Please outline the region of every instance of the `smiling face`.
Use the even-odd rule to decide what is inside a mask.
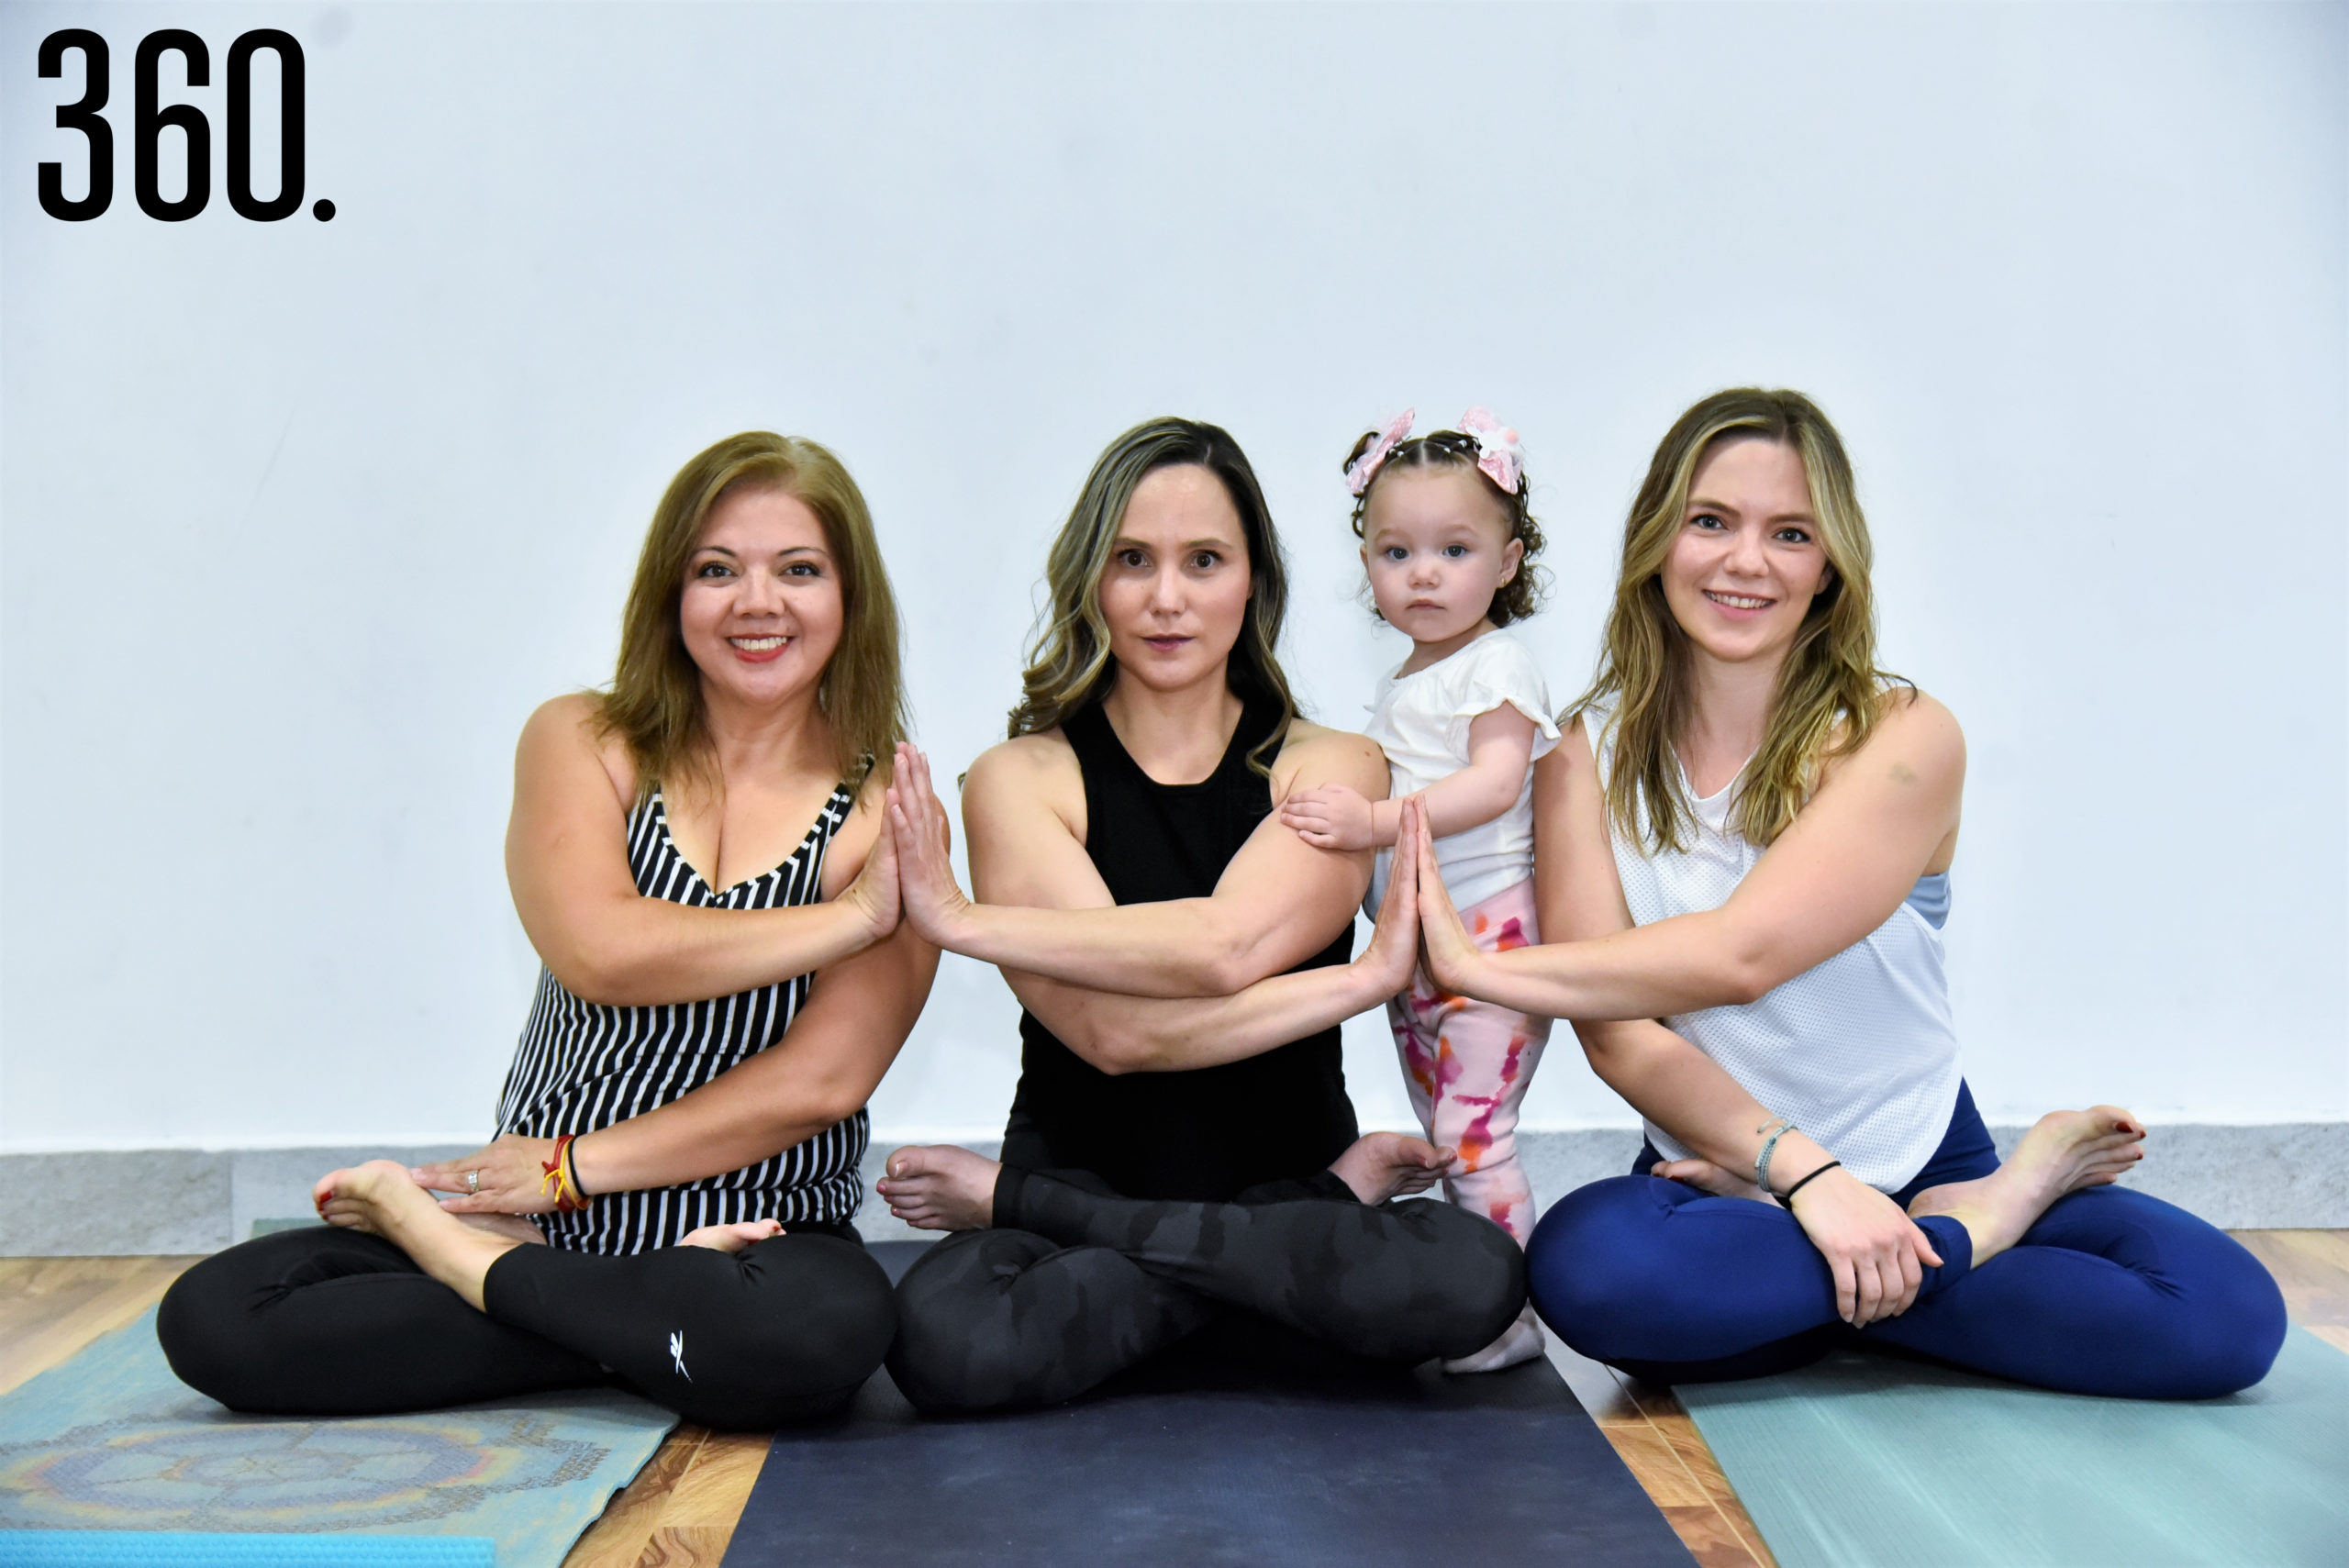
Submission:
[[[1210,678],[1221,683],[1229,656],[1244,628],[1252,581],[1243,524],[1221,480],[1204,466],[1187,463],[1156,469],[1139,481],[1128,504],[1099,583],[1099,601],[1120,673],[1157,691],[1177,691]]]
[[[777,488],[729,492],[713,507],[688,564],[679,604],[679,620],[685,648],[709,690],[764,707],[816,688],[841,639],[844,617],[837,568],[819,518],[805,502]]]
[[[1383,618],[1413,639],[1423,654],[1441,659],[1486,628],[1493,597],[1520,569],[1524,545],[1510,537],[1508,511],[1475,470],[1456,464],[1404,469],[1379,476],[1364,510],[1363,558],[1375,601]]]
[[[1816,595],[1832,584],[1831,570],[1820,542],[1805,468],[1797,450],[1775,440],[1747,437],[1716,443],[1696,468],[1678,533],[1660,575],[1665,598],[1675,621],[1701,652],[1725,663],[1781,660],[1791,648]]]

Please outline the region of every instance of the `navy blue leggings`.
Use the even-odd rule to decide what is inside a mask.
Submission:
[[[1758,1376],[1805,1364],[1852,1340],[1893,1344],[1966,1368],[2062,1391],[2124,1397],[2195,1398],[2225,1395],[2259,1382],[2278,1352],[2288,1325],[2280,1291],[2259,1262],[2226,1234],[2170,1204],[2115,1185],[2087,1189],[2058,1200],[2010,1251],[1973,1271],[1969,1236],[1954,1218],[1920,1218],[1944,1264],[1926,1270],[1917,1300],[1906,1313],[1854,1331],[1838,1320],[1831,1270],[1791,1215],[1775,1205],[1709,1195],[1687,1184],[1637,1173],[1590,1184],[1553,1205],[1537,1226],[1527,1251],[1530,1291],[1540,1316],[1576,1351],[1661,1385]],[[1926,1169],[1894,1198],[1904,1206],[1928,1186],[1989,1174],[1999,1163],[1968,1091],[1962,1087],[1947,1136]],[[1645,1172],[1662,1156],[1644,1147],[1635,1171]]]

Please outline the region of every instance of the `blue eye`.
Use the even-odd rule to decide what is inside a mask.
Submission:
[[[1447,558],[1455,559],[1464,558],[1468,551],[1468,547],[1462,544],[1455,543],[1444,547],[1444,553]]]
[[[1407,558],[1408,552],[1400,546],[1389,546],[1383,553],[1385,557],[1390,561],[1399,562]]]

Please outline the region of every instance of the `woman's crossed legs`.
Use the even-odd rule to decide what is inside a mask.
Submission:
[[[1422,1143],[1375,1133],[1331,1169],[1306,1181],[1267,1184],[1229,1203],[1135,1200],[1114,1195],[1081,1174],[1021,1172],[957,1151],[919,1151],[918,1180],[943,1179],[942,1164],[984,1200],[991,1228],[965,1229],[930,1249],[898,1285],[900,1334],[888,1363],[902,1393],[924,1410],[971,1410],[1064,1400],[1146,1359],[1234,1309],[1357,1359],[1400,1364],[1467,1353],[1491,1341],[1523,1303],[1523,1256],[1504,1229],[1448,1204],[1385,1202],[1421,1163],[1385,1166],[1355,1151]]]
[[[191,1385],[237,1410],[329,1415],[389,1413],[618,1380],[696,1422],[732,1429],[762,1430],[842,1405],[882,1361],[896,1326],[886,1275],[857,1242],[812,1230],[723,1246],[688,1245],[619,1257],[571,1252],[485,1232],[448,1215],[397,1166],[380,1162],[330,1177],[350,1228],[284,1231],[231,1248],[195,1265],[164,1296],[157,1334],[176,1373]],[[771,1232],[771,1222],[725,1230]]]
[[[1861,1333],[1977,1371],[2064,1391],[2128,1397],[2189,1398],[2224,1395],[2259,1381],[2277,1353],[2287,1324],[2279,1290],[2259,1262],[2223,1232],[2159,1199],[2106,1184],[2087,1113],[2054,1113],[2033,1129],[2009,1163],[1982,1177],[1928,1188],[1908,1205],[1941,1256],[1907,1313],[1872,1324]],[[1801,1365],[1825,1353],[1844,1334],[1827,1263],[1791,1215],[1774,1204],[1709,1195],[1684,1183],[1635,1174],[1586,1185],[1555,1205],[1538,1226],[1529,1259],[1531,1292],[1544,1319],[1576,1351],[1660,1384],[1756,1376]]]

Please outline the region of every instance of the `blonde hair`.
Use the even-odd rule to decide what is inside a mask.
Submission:
[[[1108,625],[1100,606],[1100,585],[1133,494],[1144,477],[1160,469],[1183,465],[1202,466],[1219,479],[1241,522],[1251,573],[1251,594],[1241,632],[1227,661],[1227,681],[1234,694],[1278,704],[1281,722],[1249,753],[1250,767],[1268,774],[1267,751],[1275,751],[1297,709],[1275,653],[1282,628],[1287,588],[1285,561],[1262,490],[1244,454],[1226,430],[1204,422],[1165,417],[1141,424],[1115,439],[1098,458],[1049,554],[1046,574],[1047,601],[1030,640],[1021,700],[1009,713],[1008,735],[1013,738],[1050,730],[1108,693],[1117,675]]]
[[[667,778],[708,781],[710,769],[701,673],[685,647],[679,606],[688,566],[712,511],[730,493],[773,490],[793,496],[816,513],[833,562],[842,604],[842,635],[822,674],[817,695],[841,776],[856,784],[873,766],[886,772],[896,744],[908,730],[901,674],[898,613],[865,501],[847,470],[830,451],[811,440],[765,432],[746,432],[724,439],[690,460],[674,478],[655,508],[624,612],[620,651],[610,691],[599,695],[598,722],[602,734],[622,738],[635,764],[640,801]]]
[[[1813,600],[1780,670],[1761,745],[1744,770],[1731,824],[1747,841],[1765,847],[1785,830],[1816,788],[1826,763],[1862,746],[1879,718],[1885,684],[1898,679],[1877,668],[1870,573],[1873,548],[1843,444],[1824,414],[1807,397],[1792,391],[1738,388],[1713,394],[1684,413],[1661,441],[1626,520],[1618,584],[1607,624],[1600,669],[1567,718],[1607,706],[1606,736],[1590,736],[1594,749],[1614,748],[1606,786],[1610,817],[1624,838],[1654,851],[1685,849],[1695,823],[1675,747],[1688,719],[1688,640],[1664,599],[1661,573],[1681,532],[1695,473],[1709,452],[1725,441],[1760,438],[1791,449],[1804,466],[1818,537],[1830,567],[1829,580]]]

